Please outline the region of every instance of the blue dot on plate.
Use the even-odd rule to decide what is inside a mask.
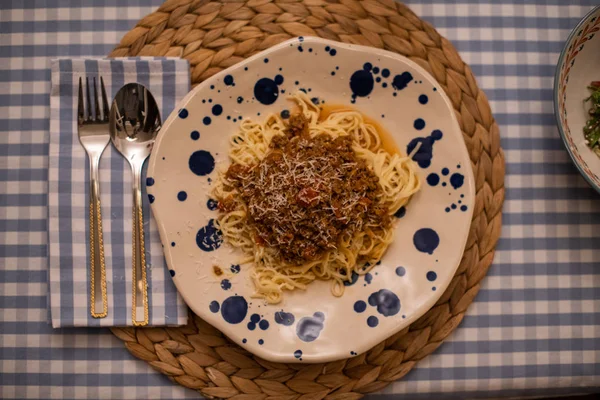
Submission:
[[[173,270],[169,270],[171,277],[174,277],[175,275],[175,271]]]
[[[460,208],[462,212],[463,210],[463,212],[467,211],[468,207],[466,205],[462,205]]]
[[[424,94],[423,94],[418,97],[419,103],[424,105],[428,103],[428,96]]]
[[[415,129],[420,130],[424,129],[425,125],[425,121],[423,119],[419,118],[415,120],[413,125]]]
[[[413,242],[416,248],[420,251],[425,253],[432,254],[438,246],[440,242],[440,238],[436,231],[430,228],[422,228],[415,233],[413,237]]]
[[[148,198],[149,202],[150,203],[152,204],[155,200],[155,196],[151,194],[148,194]]]
[[[215,162],[214,158],[210,152],[204,150],[200,150],[195,152],[190,156],[188,164],[191,171],[195,174],[199,176],[204,176],[209,174],[213,171],[215,166]]]
[[[251,322],[258,323],[260,320],[260,315],[256,313],[254,314],[252,314],[250,318]]]
[[[213,115],[217,116],[221,115],[223,111],[223,107],[219,104],[215,104],[212,108],[212,111]]]
[[[247,339],[245,338],[243,338],[242,343],[245,343],[243,344],[247,343]]]
[[[258,342],[259,345],[263,345],[264,344],[264,340],[262,339],[261,338]]]
[[[399,208],[394,215],[397,218],[403,218],[405,216],[406,212],[406,208],[403,206]]]
[[[352,94],[353,100],[355,100],[357,96],[360,97],[366,97],[372,92],[374,85],[374,81],[373,77],[371,73],[365,69],[361,70],[358,70],[353,73],[350,79],[350,87]]]
[[[393,292],[386,289],[382,289],[378,291],[371,294],[368,299],[368,303],[372,306],[377,306],[377,311],[381,314],[385,316],[392,316],[398,313],[401,307],[400,301],[397,295]]]
[[[217,201],[213,199],[209,199],[207,202],[207,208],[212,211],[216,210],[218,206],[218,202]]]
[[[428,271],[426,275],[427,279],[432,282],[436,280],[437,279],[437,275],[436,272],[432,271]]]
[[[176,243],[175,242],[171,242],[171,247],[175,247]]]
[[[450,183],[455,190],[461,187],[463,187],[462,186],[464,182],[464,177],[462,174],[458,173],[454,173],[450,178]]]
[[[231,75],[226,75],[224,79],[224,83],[228,86],[232,85],[234,81],[233,76]]]
[[[192,140],[198,140],[200,137],[200,133],[198,131],[194,130],[195,131],[192,131],[190,136]]]
[[[397,267],[395,271],[397,275],[401,277],[405,275],[406,273],[406,269],[404,267],[400,266],[398,267]]]
[[[286,119],[288,119],[290,116],[290,111],[286,109],[287,110],[282,110],[280,114],[281,118]]]
[[[411,73],[409,72],[403,72],[402,74],[396,75],[393,79],[392,85],[394,89],[398,90],[402,90],[405,89],[412,79],[413,78]]]
[[[384,68],[381,73],[384,78],[386,78],[390,76],[390,72],[389,69],[385,68]]]
[[[220,247],[223,241],[222,232],[216,227],[213,219],[210,219],[207,225],[199,229],[196,236],[196,242],[198,247],[202,250],[208,252],[214,251]]]
[[[297,323],[296,330],[296,334],[302,341],[307,342],[311,342],[317,339],[324,326],[325,315],[321,312],[315,312],[312,317],[304,317]]]
[[[241,269],[239,264],[234,264],[236,265],[231,265],[230,270],[232,273],[236,274],[240,272],[240,268]]]
[[[294,353],[295,358],[299,358],[298,359],[302,357],[302,353],[303,354],[301,350],[296,350]]]
[[[255,330],[256,326],[256,323],[252,322],[248,322],[247,327],[250,330]]]
[[[210,125],[212,121],[210,117],[207,116],[203,118],[203,121],[204,125]]]
[[[447,176],[449,173],[449,169],[447,168],[443,168],[441,172],[442,172],[442,175]]]
[[[283,76],[278,74],[279,75],[276,75],[274,80],[277,85],[281,85],[284,81],[284,80]]]
[[[354,303],[354,311],[358,313],[361,313],[365,311],[366,309],[366,302],[359,300]]]
[[[329,53],[331,56],[335,56],[337,53],[336,49],[331,49]]]
[[[220,285],[223,290],[229,290],[232,286],[231,282],[227,279],[223,279]]]
[[[257,101],[264,105],[269,105],[274,103],[277,99],[279,94],[279,90],[278,86],[274,80],[267,78],[261,78],[255,83],[254,90],[254,95]]]
[[[294,323],[295,319],[294,315],[291,313],[287,313],[282,310],[282,311],[275,312],[274,319],[277,324],[281,324],[285,326],[290,326]]]
[[[261,330],[267,330],[269,327],[269,322],[266,320],[262,320],[259,322],[259,326]]]
[[[189,114],[187,109],[184,108],[179,111],[178,116],[183,119],[187,118]]]
[[[268,57],[267,59],[266,57],[263,61],[265,62],[263,63],[268,63],[269,61]]]
[[[367,320],[367,324],[368,326],[373,328],[377,326],[379,322],[378,318],[375,316],[369,316]]]
[[[180,191],[177,195],[178,200],[181,201],[185,201],[187,198],[187,193],[184,191]]]
[[[231,324],[237,324],[243,321],[247,314],[248,308],[248,304],[244,297],[240,296],[231,296],[223,301],[221,308],[221,315],[225,321]]]
[[[220,307],[219,303],[216,301],[212,301],[209,306],[210,311],[214,313],[217,313],[219,311]]]
[[[436,173],[432,173],[428,175],[426,179],[428,184],[431,186],[435,186],[439,184],[440,179],[439,175]]]

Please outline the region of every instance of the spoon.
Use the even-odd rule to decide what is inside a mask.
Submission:
[[[144,235],[141,186],[143,164],[151,152],[156,137],[161,126],[161,121],[158,107],[154,98],[148,89],[139,83],[129,83],[122,87],[117,93],[113,101],[110,114],[110,134],[113,145],[124,157],[130,164],[133,176],[132,184],[133,194],[133,205],[132,242],[133,246],[132,285],[132,321],[134,326],[147,326],[149,318]]]

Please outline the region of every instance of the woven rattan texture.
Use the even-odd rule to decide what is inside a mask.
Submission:
[[[470,156],[476,184],[476,199],[469,237],[462,261],[450,285],[434,307],[416,322],[365,353],[350,359],[329,363],[308,365],[271,363],[250,354],[231,342],[220,332],[196,316],[190,315],[188,326],[176,328],[113,328],[112,332],[123,341],[131,353],[180,384],[200,391],[203,396],[243,400],[266,399],[281,400],[358,399],[366,393],[379,391],[411,370],[419,360],[433,352],[461,322],[492,262],[501,227],[501,214],[505,191],[504,186],[505,166],[498,128],[485,95],[479,88],[469,66],[464,63],[451,43],[404,5],[393,0],[227,0],[218,2],[206,0],[168,0],[157,11],[142,19],[121,41],[109,56],[174,56],[189,59],[193,85],[253,54],[295,36],[317,36],[338,41],[383,48],[403,55],[418,63],[435,77],[452,101]]]

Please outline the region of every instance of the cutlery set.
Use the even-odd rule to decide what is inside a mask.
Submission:
[[[127,84],[118,91],[109,110],[109,106],[103,79],[100,77],[100,97],[96,77],[92,78],[91,89],[89,76],[85,78],[85,90],[80,76],[78,92],[78,110],[77,114],[79,139],[89,158],[90,166],[89,207],[90,253],[90,315],[95,318],[105,318],[108,314],[107,291],[100,196],[99,167],[100,158],[110,141],[129,163],[133,175],[132,186],[133,193],[132,224],[132,320],[134,326],[143,326],[148,324],[149,319],[142,198],[142,168],[152,149],[154,141],[161,126],[161,121],[158,106],[150,91],[141,84],[133,83]]]

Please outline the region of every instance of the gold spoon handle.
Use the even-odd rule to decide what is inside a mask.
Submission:
[[[132,163],[133,177],[133,207],[132,230],[132,244],[133,248],[132,263],[132,321],[134,326],[144,326],[148,324],[149,320],[147,281],[144,232],[141,186],[141,165],[137,166]]]

